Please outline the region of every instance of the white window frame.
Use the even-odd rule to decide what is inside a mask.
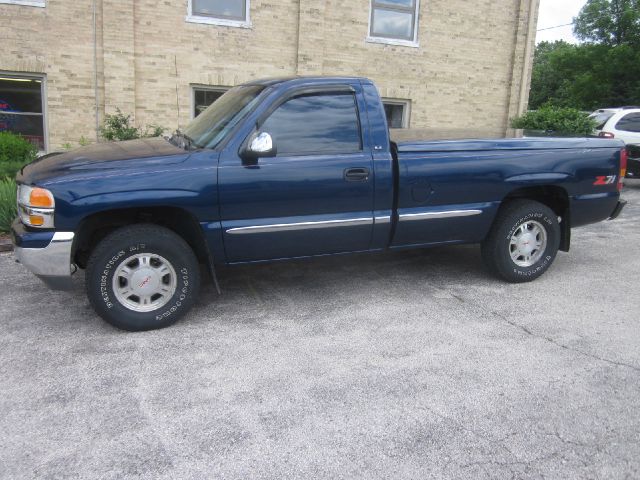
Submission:
[[[410,100],[390,98],[381,98],[383,105],[397,105],[403,107],[402,124],[400,128],[405,129],[409,128],[410,122],[411,104]]]
[[[237,20],[213,17],[194,14],[193,9],[193,0],[188,0],[188,13],[185,19],[187,22],[214,25],[242,28],[252,28],[252,24],[250,20],[250,6],[251,0],[246,0],[245,7],[245,20]]]
[[[411,40],[393,38],[389,37],[373,36],[372,31],[373,23],[372,25],[374,6],[374,0],[369,0],[369,18],[366,42],[410,47],[417,48],[419,47],[418,35],[418,31],[420,11],[420,0],[415,0],[415,10],[413,30],[413,39]]]
[[[202,90],[216,92],[225,93],[233,87],[227,86],[215,86],[200,84],[191,84],[191,107],[190,111],[192,121],[195,117],[195,113],[196,103],[195,96],[196,90]]]
[[[41,97],[42,107],[43,129],[43,135],[44,151],[39,151],[39,153],[45,153],[49,151],[49,137],[48,120],[47,97],[47,78],[45,74],[37,74],[18,72],[4,71],[0,70],[0,77],[11,79],[18,79],[39,80],[41,83]]]
[[[46,0],[0,0],[0,4],[11,4],[16,5],[36,7],[45,8],[46,6]]]

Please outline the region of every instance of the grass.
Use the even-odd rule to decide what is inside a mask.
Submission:
[[[0,234],[9,232],[11,224],[17,215],[16,206],[16,184],[14,180],[10,179],[2,179],[0,182]]]

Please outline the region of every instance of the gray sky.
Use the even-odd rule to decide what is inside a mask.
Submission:
[[[545,28],[571,23],[573,19],[579,12],[586,2],[586,0],[541,0],[538,23],[538,30]],[[543,41],[548,41],[563,40],[577,44],[577,39],[573,36],[572,31],[573,27],[570,25],[564,27],[556,28],[537,32],[536,43]]]

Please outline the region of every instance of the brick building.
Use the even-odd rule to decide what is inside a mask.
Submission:
[[[137,125],[156,123],[171,129],[185,125],[227,88],[258,77],[323,74],[367,76],[376,82],[385,101],[390,122],[394,127],[486,129],[500,133],[508,129],[508,120],[526,108],[539,0],[351,0],[347,2],[327,0],[0,0],[0,130],[18,131],[31,137],[44,150],[57,150],[66,142],[76,145],[82,137],[95,142],[97,127],[116,108],[133,115]]]

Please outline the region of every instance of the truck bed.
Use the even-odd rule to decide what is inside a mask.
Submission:
[[[478,151],[499,149],[500,150],[545,150],[595,148],[620,148],[619,142],[604,138],[592,137],[535,137],[511,136],[496,134],[489,131],[473,130],[405,129],[390,129],[390,138],[399,152],[440,151]]]
[[[391,137],[396,167],[397,196],[396,201],[397,223],[391,247],[426,245],[442,243],[473,243],[481,241],[486,235],[501,204],[507,196],[553,192],[558,195],[558,202],[570,204],[572,215],[565,220],[573,227],[604,220],[610,216],[618,201],[618,194],[614,185],[598,188],[594,187],[595,177],[616,175],[618,165],[617,156],[621,147],[620,142],[597,138],[510,138],[497,135],[493,136],[458,130],[391,130]]]

